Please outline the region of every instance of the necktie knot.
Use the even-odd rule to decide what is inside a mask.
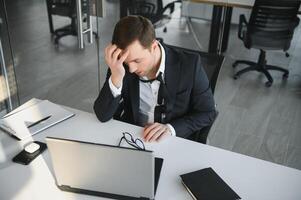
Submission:
[[[161,83],[164,83],[162,76],[162,72],[160,72],[156,78],[147,80],[139,79],[141,82],[147,83],[151,83],[156,80],[157,80]]]

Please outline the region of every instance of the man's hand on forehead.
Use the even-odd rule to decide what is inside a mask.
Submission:
[[[121,51],[118,58],[119,60],[120,58],[121,57],[129,51],[126,49],[121,49]]]
[[[125,74],[125,70],[123,66],[123,62],[124,62],[128,55],[128,51],[124,51],[122,54],[122,49],[118,48],[117,45],[113,44],[108,44],[106,48],[105,49],[105,59],[106,63],[110,69],[111,71],[111,76],[113,84],[117,87],[121,86],[122,80]]]

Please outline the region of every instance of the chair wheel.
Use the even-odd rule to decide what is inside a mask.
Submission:
[[[234,75],[233,78],[234,80],[238,79],[239,76],[238,75]]]
[[[266,87],[271,87],[272,83],[273,82],[267,81],[265,84]]]
[[[283,79],[287,79],[289,77],[289,73],[284,73],[283,75]]]
[[[167,27],[164,27],[163,32],[166,33],[167,31]]]
[[[233,63],[232,66],[234,69],[237,65],[237,63]]]
[[[286,52],[285,55],[287,57],[291,56],[289,54],[289,53]]]

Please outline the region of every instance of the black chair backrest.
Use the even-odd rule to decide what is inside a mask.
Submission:
[[[169,45],[166,44],[166,46],[168,46],[174,49],[182,50],[200,55],[201,59],[202,66],[204,69],[207,75],[210,85],[213,94],[214,94],[217,81],[218,77],[219,74],[224,60],[224,56],[215,54],[212,54],[195,50],[185,48]]]
[[[147,18],[154,24],[162,18],[163,10],[163,4],[162,0],[128,0],[127,8],[128,12],[128,15],[139,15],[143,16]]]
[[[54,15],[66,16],[70,17],[74,17],[76,13],[76,0],[47,0],[47,3],[50,9],[51,14]]]
[[[299,22],[297,15],[300,5],[300,0],[256,0],[254,5],[248,25],[246,39],[245,43],[247,47],[257,47],[261,49],[282,49],[286,51],[290,46],[294,31]]]

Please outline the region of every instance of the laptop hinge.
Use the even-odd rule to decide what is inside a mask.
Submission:
[[[66,190],[71,189],[73,188],[68,185],[59,185],[61,186],[57,186],[61,189],[68,189]]]
[[[149,198],[145,197],[141,197],[138,199],[145,200],[152,200]]]

